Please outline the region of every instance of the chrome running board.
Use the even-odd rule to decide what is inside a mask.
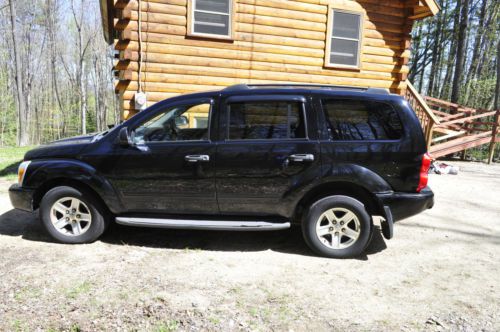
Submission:
[[[290,228],[290,222],[281,222],[281,223],[262,221],[241,221],[205,220],[175,219],[145,218],[131,217],[116,217],[116,223],[129,226],[161,228],[182,229],[209,230],[240,231],[266,231],[281,230]]]

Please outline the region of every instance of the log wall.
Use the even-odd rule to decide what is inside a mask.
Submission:
[[[386,88],[396,93],[403,93],[406,87],[410,41],[409,37],[412,21],[407,19],[409,14],[406,1],[398,0],[390,1],[368,0],[353,1],[345,0],[302,0],[298,1],[280,0],[235,0],[234,39],[230,41],[186,36],[187,30],[187,0],[143,0],[141,4],[142,23],[143,59],[142,72],[143,88],[147,93],[149,105],[179,93],[218,89],[229,85],[243,83],[311,83]],[[139,36],[138,31],[139,5],[136,0],[118,0],[115,4],[115,49],[119,51],[116,65],[117,77],[116,91],[120,96],[124,119],[134,114],[133,96],[138,87]],[[361,52],[360,70],[328,68],[324,66],[328,4],[336,8],[363,12],[365,18]]]

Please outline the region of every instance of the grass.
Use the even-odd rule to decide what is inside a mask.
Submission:
[[[157,332],[170,332],[177,331],[179,328],[180,323],[176,320],[171,320],[164,322],[157,326],[155,330]]]
[[[87,281],[84,281],[84,282],[71,289],[70,288],[67,292],[67,297],[73,299],[75,299],[79,296],[77,295],[88,293],[91,289],[91,283]]]
[[[19,165],[22,161],[25,153],[34,147],[2,147],[0,150],[0,179],[8,181],[16,180],[17,176],[17,169]]]

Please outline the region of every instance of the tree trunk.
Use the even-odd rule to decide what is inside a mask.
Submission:
[[[424,48],[425,52],[423,56],[422,68],[421,70],[419,82],[418,87],[419,93],[422,94],[423,92],[424,86],[423,88],[424,83],[425,69],[427,65],[428,57],[428,51],[430,47],[430,33],[428,33],[426,37],[425,47]]]
[[[457,3],[458,8],[461,8],[460,20],[460,24],[458,32],[457,41],[457,53],[455,67],[455,71],[453,81],[451,97],[451,103],[458,103],[460,95],[460,89],[462,81],[462,76],[466,53],[466,49],[465,45],[466,41],[466,35],[468,24],[468,18],[469,0],[464,0],[462,5],[460,0]]]
[[[473,49],[473,54],[471,59],[471,64],[467,73],[466,80],[466,93],[465,100],[464,104],[467,104],[467,101],[470,95],[470,87],[473,80],[477,71],[477,68],[479,63],[478,59],[482,48],[482,41],[484,40],[483,35],[486,30],[484,26],[485,19],[486,15],[486,9],[488,4],[488,0],[483,0],[482,4],[479,18],[478,22],[478,26],[475,38]]]
[[[451,38],[452,40],[449,53],[448,54],[447,68],[445,76],[440,95],[440,99],[448,100],[449,96],[450,86],[449,82],[452,80],[453,70],[456,58],[456,51],[458,42],[456,38],[459,29],[460,19],[460,8],[461,0],[458,0],[457,4],[454,10],[455,11],[454,16],[452,34]]]
[[[84,78],[85,62],[81,61],[80,65],[79,86],[80,103],[81,125],[81,133],[86,136],[86,126],[87,108],[86,97],[85,76]]]
[[[496,68],[496,85],[495,94],[494,109],[499,110],[500,110],[500,40],[499,38],[497,45],[497,49]]]
[[[420,53],[419,55],[421,40],[422,30],[423,24],[420,22],[418,22],[418,28],[417,32],[414,36],[414,40],[412,44],[413,45],[412,54],[413,54],[412,63],[408,79],[413,82],[414,82],[416,75],[417,71],[418,63],[420,59]]]
[[[439,60],[439,50],[441,43],[441,33],[443,22],[443,14],[444,13],[440,12],[437,17],[437,21],[434,33],[434,38],[432,52],[432,62],[428,88],[427,93],[428,96],[434,96],[434,86],[436,78],[438,74],[437,72],[437,68]]]
[[[21,65],[21,59],[20,55],[19,42],[16,19],[16,10],[14,0],[9,0],[11,27],[12,38],[13,42],[14,63],[15,71],[16,93],[18,120],[17,129],[17,144],[20,146],[25,146],[29,144],[28,125],[27,109],[25,104],[23,87],[24,81]]]

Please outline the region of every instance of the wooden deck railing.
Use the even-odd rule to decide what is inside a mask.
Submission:
[[[407,82],[408,86],[405,95],[406,100],[409,102],[416,114],[420,122],[425,135],[426,141],[429,148],[432,141],[434,126],[441,123],[437,117],[429,107],[424,99],[420,95],[410,82]]]
[[[426,103],[432,108],[432,112],[439,118],[440,124],[434,127],[435,137],[432,138],[430,150],[433,155],[437,157],[452,153],[462,151],[464,154],[467,149],[490,143],[487,161],[491,162],[494,154],[495,145],[500,139],[497,137],[499,132],[499,120],[500,110],[495,111],[482,109],[476,109],[445,101],[430,97],[423,97]]]
[[[445,101],[430,97],[421,97],[414,87],[408,81],[408,88],[406,92],[405,97],[414,110],[421,123],[427,141],[428,149],[435,158],[462,151],[464,154],[467,149],[490,143],[487,161],[491,162],[495,149],[495,144],[500,141],[499,133],[500,127],[500,110],[492,111],[493,110],[476,109]]]

